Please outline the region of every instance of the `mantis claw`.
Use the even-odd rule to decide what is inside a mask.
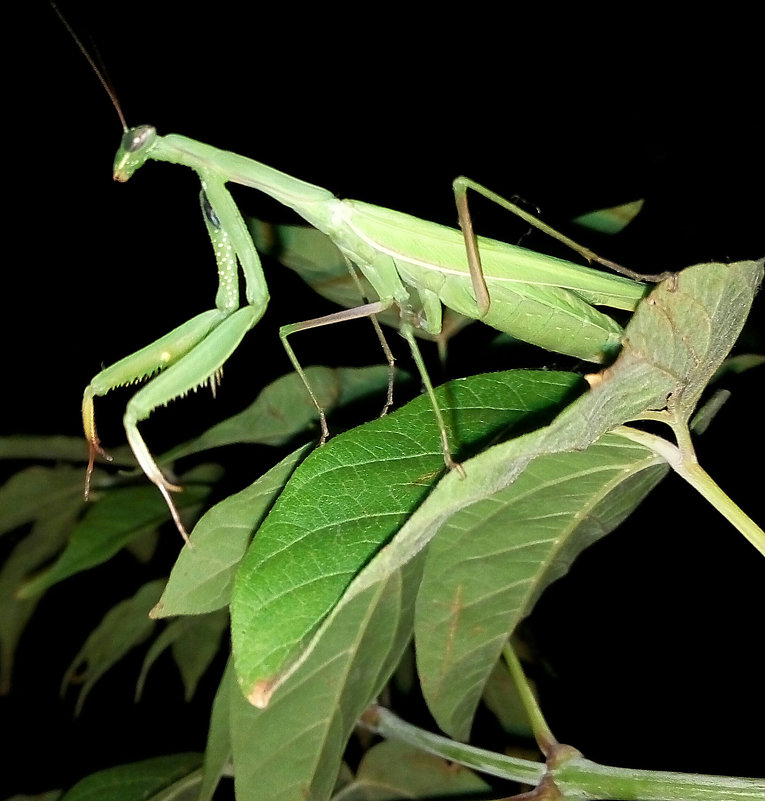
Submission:
[[[163,483],[158,483],[154,482],[164,497],[172,518],[179,532],[188,546],[193,549],[194,547],[186,530],[181,520],[177,509],[168,491],[182,491],[181,487],[169,483],[163,478]]]
[[[100,446],[100,442],[96,439],[95,441],[89,441],[89,456],[86,474],[84,492],[84,501],[89,501],[91,480],[94,468],[96,455],[108,461],[112,461],[112,457]]]
[[[450,455],[444,453],[444,461],[448,469],[457,473],[459,479],[463,480],[467,477],[464,469],[461,463],[454,461]]]

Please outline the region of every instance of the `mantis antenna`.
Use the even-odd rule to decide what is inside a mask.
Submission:
[[[55,3],[51,2],[51,7],[58,17],[76,44],[78,48],[96,75],[111,101],[116,111],[124,131],[129,130],[123,112],[113,87],[109,82],[105,76],[105,70],[98,65],[61,11]]]

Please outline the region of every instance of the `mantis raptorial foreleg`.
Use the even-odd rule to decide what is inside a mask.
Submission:
[[[84,430],[90,445],[90,456],[86,479],[86,498],[96,454],[106,456],[100,445],[94,419],[93,399],[113,389],[158,374],[129,401],[124,418],[127,439],[142,470],[159,489],[167,503],[176,526],[188,542],[188,536],[169,493],[181,489],[165,477],[155,462],[138,430],[137,424],[148,417],[154,409],[207,383],[214,390],[224,363],[238,346],[246,332],[260,319],[266,307],[268,294],[259,259],[240,214],[225,186],[217,177],[202,173],[201,207],[218,265],[219,283],[215,309],[204,312],[143,349],[121,360],[97,374],[85,390],[82,410]],[[248,305],[239,308],[237,263],[241,264],[245,276]]]

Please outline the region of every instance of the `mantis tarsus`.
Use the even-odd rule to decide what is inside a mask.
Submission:
[[[401,333],[407,341],[435,410],[446,466],[463,470],[452,458],[444,422],[413,333],[416,328],[438,335],[442,324],[442,306],[482,321],[513,336],[548,349],[595,362],[610,360],[620,348],[622,328],[594,305],[633,311],[648,289],[634,274],[602,259],[483,186],[461,176],[453,184],[461,231],[363,202],[339,199],[327,190],[292,177],[256,161],[176,134],[161,136],[149,125],[127,128],[120,111],[124,134],[114,162],[114,179],[125,182],[149,159],[176,163],[193,169],[200,177],[202,213],[218,263],[219,283],[214,309],[199,314],[155,342],[98,373],[85,390],[81,415],[91,451],[86,482],[87,494],[95,456],[104,454],[95,428],[93,399],[116,387],[151,377],[150,381],[129,400],[124,419],[127,438],[141,468],[162,493],[181,534],[189,540],[170,493],[179,489],[161,473],[136,426],[156,408],[207,382],[214,388],[226,360],[264,313],[269,296],[258,253],[226,185],[230,182],[256,188],[292,209],[336,244],[352,271],[361,270],[378,299],[328,316],[281,327],[279,335],[294,367],[303,380],[319,413],[323,442],[328,435],[324,414],[287,339],[291,333],[346,320],[371,316],[391,366],[393,361],[374,315],[390,308],[399,309]],[[631,278],[613,275],[474,234],[467,204],[467,189],[476,191],[573,248],[587,259],[630,274]],[[240,307],[237,263],[244,273],[246,304]]]

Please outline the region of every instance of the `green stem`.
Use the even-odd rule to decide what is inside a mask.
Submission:
[[[615,431],[650,449],[666,460],[671,467],[718,510],[731,524],[735,526],[758,551],[765,556],[765,532],[736,504],[731,500],[698,463],[692,458],[685,458],[679,448],[661,437],[640,430],[625,426],[620,426]]]
[[[765,797],[765,780],[706,775],[641,770],[603,766],[580,757],[575,757],[552,771],[555,784],[564,798],[605,799],[619,799],[623,801],[763,801]]]
[[[533,733],[542,753],[549,757],[558,744],[545,719],[529,684],[519,660],[511,644],[507,642],[503,648],[503,656],[516,689],[518,692],[526,713],[531,723]]]
[[[360,721],[364,726],[380,736],[407,744],[486,774],[534,786],[540,783],[546,772],[546,766],[542,763],[504,755],[467,745],[421,729],[406,722],[385,708],[373,705],[365,713]]]
[[[549,774],[564,799],[600,801],[604,799],[619,799],[623,801],[762,801],[765,797],[765,780],[641,770],[603,766],[578,756],[562,762],[548,772],[544,764],[503,755],[466,745],[418,728],[407,723],[383,707],[373,706],[365,713],[362,723],[372,731],[386,738],[406,743],[446,759],[500,778],[536,786]]]

